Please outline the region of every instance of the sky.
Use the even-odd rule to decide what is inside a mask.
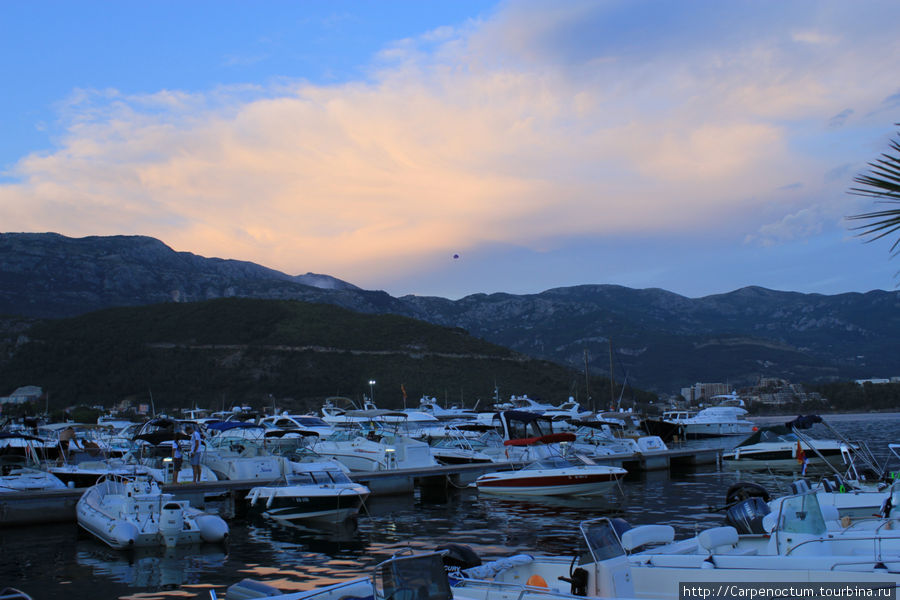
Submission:
[[[893,1],[541,1],[234,1],[80,2],[11,0],[0,7],[0,232],[57,232],[68,236],[141,235],[156,237],[177,251],[255,262],[294,275],[310,272],[328,274],[367,289],[455,298],[482,292],[535,293],[555,287],[590,284],[666,289],[693,298],[751,286],[824,295],[896,288],[900,259],[890,260],[890,241],[863,242],[845,218],[878,206],[847,191],[900,132],[900,4]]]

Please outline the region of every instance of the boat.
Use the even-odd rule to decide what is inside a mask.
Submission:
[[[769,468],[802,470],[807,465],[833,465],[850,464],[856,446],[840,439],[829,439],[811,438],[800,430],[808,429],[817,423],[822,423],[821,417],[814,415],[800,417],[783,425],[774,425],[760,428],[735,446],[733,450],[722,454],[723,465],[733,468]]]
[[[146,546],[161,546],[170,547],[208,542],[224,542],[228,534],[228,526],[221,518],[192,507],[187,501],[176,500],[172,494],[163,493],[158,483],[150,477],[108,477],[86,490],[76,504],[76,513],[79,526],[112,548],[119,549]]]
[[[584,496],[603,495],[612,490],[627,473],[625,469],[597,464],[581,454],[570,456],[555,456],[539,459],[518,470],[487,473],[477,478],[475,484],[480,494],[484,493],[523,496]]]
[[[436,399],[426,395],[420,398],[418,410],[410,409],[403,409],[408,413],[423,412],[431,415],[441,421],[462,421],[473,420],[477,418],[477,414],[474,409],[462,408],[455,406],[448,408],[441,407]]]
[[[453,426],[447,426],[444,431],[442,437],[432,440],[430,447],[431,454],[441,465],[474,464],[495,462],[490,456],[476,449],[471,438],[464,435],[462,431]]]
[[[335,429],[321,418],[314,415],[295,415],[284,412],[279,415],[263,417],[258,424],[268,429],[294,430],[315,431],[318,435],[323,437],[334,433]]]
[[[65,489],[66,485],[59,479],[50,473],[18,464],[0,463],[0,496],[7,493],[38,491],[61,489]]]
[[[756,429],[755,424],[744,418],[747,412],[742,401],[734,391],[732,394],[715,396],[711,399],[720,401],[717,405],[704,408],[697,412],[682,410],[674,410],[663,412],[662,420],[677,428],[682,439],[689,439],[749,435]]]
[[[387,429],[388,423],[369,419],[367,429],[360,429],[361,422],[356,424],[356,429],[346,429],[317,440],[311,448],[316,454],[339,461],[353,471],[376,471],[409,468],[422,468],[438,466],[438,462],[432,454],[429,445],[422,441],[400,434],[396,422],[392,422],[396,429]],[[361,416],[377,417],[389,411],[355,411],[354,417]]]
[[[251,512],[256,512],[278,521],[294,523],[312,520],[334,522],[345,521],[358,513],[370,491],[366,486],[352,482],[338,464],[332,462],[301,463],[302,470],[297,470],[272,483],[253,487],[248,493],[246,498]]]
[[[675,541],[673,526],[650,524],[632,527],[622,519],[600,518],[583,521],[580,526],[584,551],[570,556],[541,556],[519,555],[461,570],[453,576],[454,597],[487,600],[505,591],[519,600],[553,597],[622,598],[650,598],[664,600],[684,599],[682,582],[708,590],[729,584],[734,586],[733,597],[750,597],[749,582],[780,590],[766,593],[766,598],[792,595],[782,589],[790,586],[814,588],[807,596],[821,596],[820,586],[842,587],[853,581],[853,597],[879,597],[892,595],[900,580],[900,538],[869,531],[838,534],[827,529],[814,494],[807,493],[786,498],[779,512],[767,519],[767,534],[742,536],[731,526],[711,527],[690,538]]]

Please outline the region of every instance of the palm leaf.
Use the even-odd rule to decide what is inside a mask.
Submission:
[[[850,229],[860,232],[858,236],[867,237],[867,243],[900,232],[900,141],[894,140],[889,143],[893,153],[882,154],[880,159],[870,163],[871,171],[852,180],[861,187],[850,188],[849,193],[860,196],[875,198],[878,204],[897,205],[894,207],[848,216],[848,220],[867,221]],[[891,252],[895,254],[900,243],[900,236],[891,245]]]

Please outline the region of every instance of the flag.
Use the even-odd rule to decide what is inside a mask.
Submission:
[[[796,458],[799,464],[803,464],[806,462],[806,458],[805,453],[798,440],[797,447]]]
[[[403,384],[401,384],[401,390],[404,402],[406,401],[407,397],[407,393]]]

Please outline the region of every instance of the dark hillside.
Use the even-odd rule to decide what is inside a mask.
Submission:
[[[31,327],[0,363],[0,388],[11,390],[23,384],[40,385],[50,394],[51,408],[83,403],[109,406],[126,398],[147,403],[151,392],[157,409],[187,406],[218,407],[235,403],[268,406],[273,396],[282,405],[300,409],[317,409],[326,396],[345,395],[358,399],[369,390],[368,380],[375,380],[375,399],[381,408],[402,406],[401,383],[408,392],[407,406],[415,406],[423,393],[470,406],[479,398],[486,406],[497,384],[504,396],[524,393],[556,402],[565,399],[573,385],[583,384],[583,376],[559,365],[533,359],[473,337],[459,329],[442,327],[392,315],[364,315],[329,305],[287,301],[225,299],[206,302],[109,309],[69,319],[38,322]],[[591,384],[600,390],[609,383],[599,378]]]

